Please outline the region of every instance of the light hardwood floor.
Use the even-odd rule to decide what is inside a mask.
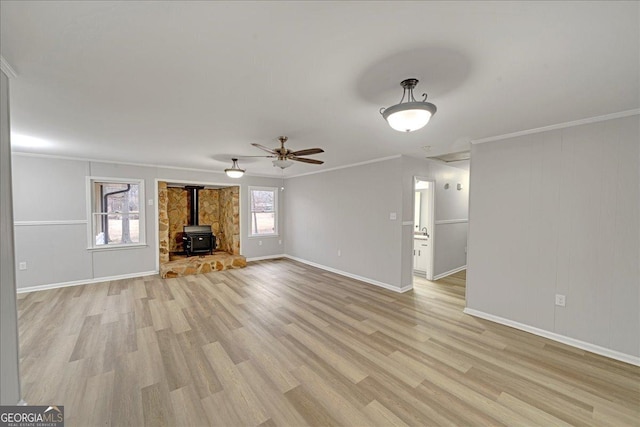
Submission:
[[[586,425],[640,425],[640,368],[608,359],[464,314],[464,272],[437,282],[417,280],[414,291],[398,294],[289,260],[251,262],[247,268],[165,280],[153,276],[18,295],[23,395],[29,404],[64,404],[67,426],[206,426],[291,426],[314,425],[392,426],[503,425],[517,426]]]

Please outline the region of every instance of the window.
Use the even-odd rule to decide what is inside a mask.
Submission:
[[[274,236],[278,234],[277,225],[277,208],[278,204],[277,195],[277,188],[267,187],[249,187],[250,225],[249,236]]]
[[[90,248],[96,248],[113,246],[136,245],[144,244],[144,186],[142,180],[126,180],[95,178],[89,178],[90,218]]]

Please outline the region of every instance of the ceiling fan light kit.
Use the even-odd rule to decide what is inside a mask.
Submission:
[[[239,178],[243,176],[245,172],[245,170],[240,168],[238,164],[238,160],[237,158],[233,158],[232,160],[232,164],[231,168],[229,168],[225,169],[225,172],[228,177],[233,178]]]
[[[263,157],[271,158],[275,158],[277,159],[272,161],[274,167],[279,167],[282,169],[292,166],[294,161],[320,165],[324,163],[323,161],[301,157],[300,156],[319,154],[324,152],[324,150],[319,148],[313,148],[294,151],[287,149],[284,145],[289,138],[285,136],[280,136],[278,139],[280,143],[280,147],[272,149],[256,143],[252,143],[253,146],[269,153],[270,155]]]
[[[414,96],[413,91],[419,81],[413,77],[402,81],[403,93],[400,103],[387,108],[381,108],[380,113],[383,117],[394,130],[405,132],[411,132],[420,129],[425,126],[436,112],[438,108],[433,104],[426,101],[428,95],[424,92],[422,101],[417,101]]]
[[[288,160],[282,159],[277,159],[272,161],[274,167],[279,167],[282,169],[288,168],[289,167],[293,165],[293,162]]]

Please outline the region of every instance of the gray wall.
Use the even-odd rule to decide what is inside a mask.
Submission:
[[[467,285],[467,307],[482,312],[633,356],[640,356],[640,237],[639,216],[640,194],[639,153],[640,137],[638,116],[623,118],[472,146],[469,254]],[[555,306],[555,294],[566,294],[566,307]]]
[[[174,169],[53,158],[14,154],[13,161],[14,214],[15,218],[16,254],[17,262],[27,262],[27,270],[17,272],[18,288],[56,284],[154,272],[157,268],[156,179],[177,182],[240,185],[241,252],[248,258],[261,257],[282,254],[284,244],[279,242],[284,239],[283,214],[279,223],[280,236],[256,239],[247,237],[248,203],[247,187],[251,185],[280,187],[281,179],[246,176],[238,180],[232,180],[222,173],[212,173]],[[87,250],[87,225],[86,176],[144,179],[145,191],[146,247],[119,249]],[[281,215],[284,195],[280,194]],[[151,199],[152,205],[146,203]]]
[[[285,209],[287,233],[285,243],[286,253],[292,256],[389,285],[400,289],[401,241],[401,158],[389,160],[288,179],[286,183],[286,194]],[[396,212],[397,220],[389,220],[392,212]]]
[[[7,76],[0,71],[0,373],[0,405],[16,405],[21,399],[19,372],[19,355],[17,318],[13,225],[12,204],[10,133],[9,106],[9,82]]]
[[[280,197],[279,237],[248,238],[248,185],[281,187],[281,179],[244,176],[241,180],[230,180],[225,174],[54,158],[14,154],[14,175],[16,252],[17,262],[27,262],[28,270],[18,271],[18,288],[83,281],[153,272],[157,269],[156,179],[177,182],[240,185],[241,252],[250,259],[286,254],[401,289],[412,287],[412,259],[413,233],[411,225],[403,226],[402,221],[413,222],[413,175],[419,175],[436,180],[435,275],[465,265],[466,224],[437,224],[440,220],[467,219],[467,172],[432,161],[403,157],[316,174],[287,179]],[[145,179],[145,200],[153,199],[153,206],[145,205],[147,247],[125,249],[87,250],[86,176]],[[460,181],[466,186],[464,191],[456,191],[454,186]],[[443,184],[450,181],[450,190],[443,190]],[[396,212],[397,220],[389,220],[391,212]]]
[[[411,288],[412,284],[414,198],[413,175],[422,176],[436,181],[436,220],[467,219],[468,199],[468,172],[433,161],[403,157],[288,179],[285,206],[287,233],[285,249],[288,255],[382,283],[398,290]],[[453,237],[436,238],[436,260],[435,273],[439,274],[466,265],[466,222],[462,228],[454,226]],[[450,225],[436,225],[436,234],[445,234]],[[459,181],[466,187],[463,191],[454,190]],[[450,180],[453,189],[444,190],[443,185]],[[397,220],[389,220],[391,212],[396,212]],[[341,249],[341,257],[336,253]]]

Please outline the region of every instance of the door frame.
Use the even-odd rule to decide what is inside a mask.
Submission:
[[[420,181],[429,183],[429,189],[428,193],[430,210],[427,221],[427,228],[429,235],[428,263],[429,267],[426,272],[426,280],[433,280],[434,275],[435,253],[435,184],[436,184],[435,179],[417,175],[413,176],[412,185],[412,212],[415,212],[415,194],[417,182]],[[415,262],[412,258],[412,266],[411,273],[413,277]],[[415,217],[412,232],[415,233]],[[412,239],[412,245],[413,243],[414,239]]]

